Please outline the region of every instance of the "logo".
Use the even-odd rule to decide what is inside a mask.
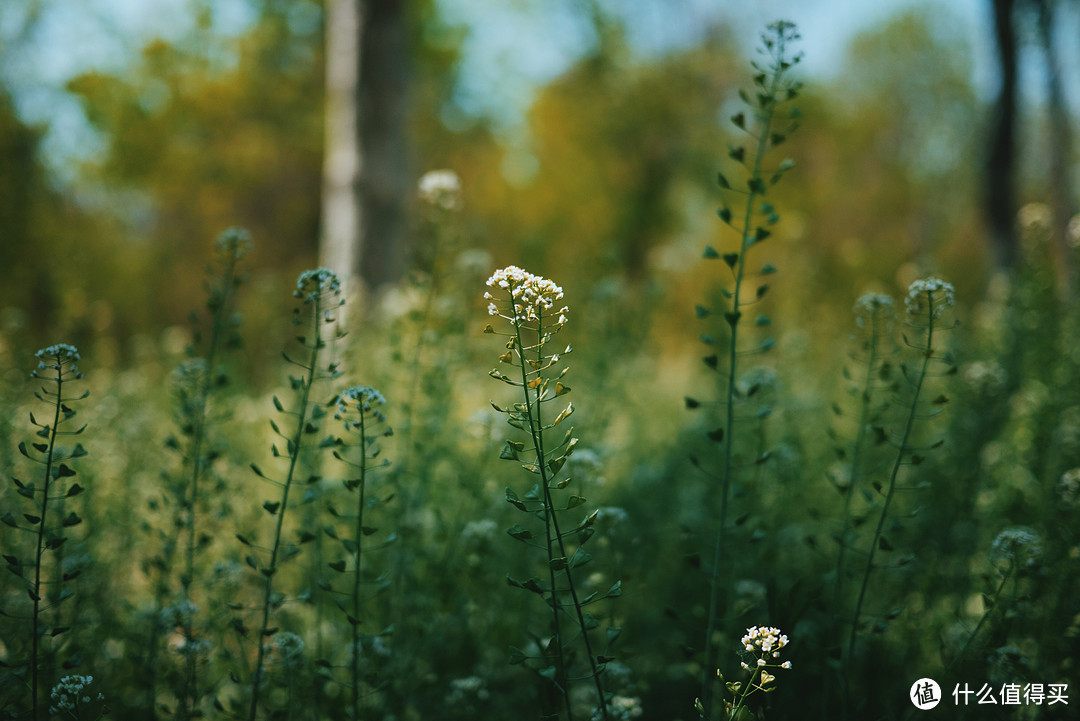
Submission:
[[[917,709],[924,710],[928,710],[937,706],[942,699],[940,686],[932,678],[922,678],[915,682],[911,687],[909,697]]]

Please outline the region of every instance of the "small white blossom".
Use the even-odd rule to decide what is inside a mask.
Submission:
[[[556,301],[563,300],[563,289],[551,281],[530,273],[512,265],[495,272],[487,281],[487,286],[500,288],[510,291],[509,315],[503,315],[495,302],[490,303],[488,307],[489,315],[505,317],[518,327],[527,322],[537,322],[544,316],[558,315],[557,326],[565,325],[568,309],[565,305],[557,311],[554,310]],[[490,294],[485,292],[485,298],[489,298]]]
[[[945,309],[955,304],[955,287],[935,276],[914,281],[910,286],[905,301],[906,311],[912,315],[922,315],[927,303],[931,304],[933,318],[939,318]]]
[[[431,170],[422,176],[418,184],[418,195],[424,201],[438,208],[445,210],[458,210],[461,205],[461,185],[459,177],[453,170]]]

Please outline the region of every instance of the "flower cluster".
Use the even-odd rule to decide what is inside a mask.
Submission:
[[[867,319],[878,315],[891,316],[894,300],[890,295],[868,292],[859,297],[854,306],[854,311],[856,315],[856,325],[861,328],[865,325]]]
[[[1030,528],[1025,526],[1016,526],[1003,529],[994,540],[992,544],[990,555],[993,560],[1023,563],[1032,564],[1041,553],[1041,540],[1038,534]]]
[[[341,289],[341,281],[333,271],[323,267],[317,269],[304,271],[299,277],[297,283],[297,290],[293,292],[294,297],[301,298],[306,303],[313,303],[322,296],[340,295]]]
[[[461,205],[461,184],[458,176],[453,170],[436,170],[428,172],[421,177],[418,186],[418,194],[421,200],[437,208],[448,211],[457,210]]]
[[[642,716],[643,712],[642,703],[640,697],[630,697],[618,695],[613,695],[607,703],[608,718],[617,721],[628,721]],[[595,708],[591,717],[591,721],[600,721],[603,717],[601,709]]]
[[[80,360],[80,355],[78,350],[75,346],[64,343],[60,343],[39,350],[34,354],[38,361],[37,371],[52,369],[60,372],[65,365],[70,366],[70,371],[77,373],[76,361]]]
[[[779,659],[781,649],[789,643],[788,637],[781,633],[780,629],[773,627],[750,627],[741,642],[745,651],[744,657],[754,661],[754,667],[762,669],[760,684],[762,688],[776,678],[763,669],[769,667],[791,669],[791,662],[771,663],[769,659]],[[745,671],[753,668],[745,659],[740,665]]]
[[[305,643],[299,635],[291,632],[278,632],[273,637],[271,641],[264,645],[265,651],[272,655],[270,663],[279,664],[287,668],[292,669],[299,667],[305,647]]]
[[[555,303],[563,299],[563,289],[552,281],[527,272],[516,266],[511,265],[495,272],[487,281],[487,286],[509,292],[511,304],[507,311],[511,315],[504,315],[495,301],[495,296],[485,291],[484,298],[490,301],[488,307],[489,315],[504,317],[517,327],[528,321],[539,321],[544,315],[559,315],[555,326],[560,327],[566,323],[567,306],[562,306],[558,311],[554,311]]]
[[[243,228],[231,227],[222,232],[215,241],[215,248],[223,257],[238,260],[253,249],[253,244],[249,231]]]
[[[385,416],[382,411],[373,406],[378,405],[384,405],[387,401],[380,391],[370,386],[358,386],[349,387],[339,395],[337,401],[337,412],[336,418],[340,420],[349,412],[349,402],[353,403],[362,414],[369,414],[378,422],[385,422]],[[346,425],[352,428],[360,428],[359,421],[346,420]]]
[[[91,697],[87,689],[93,681],[93,676],[85,675],[69,675],[62,678],[58,684],[51,690],[51,700],[50,713],[55,714],[65,711],[76,714],[79,703],[87,704],[91,702]],[[100,701],[104,700],[104,696],[101,692],[96,695],[96,700]]]
[[[953,306],[955,302],[955,289],[953,285],[935,277],[931,277],[914,281],[910,286],[905,302],[907,312],[911,315],[922,315],[925,308],[929,307],[933,318],[939,318],[946,308]]]

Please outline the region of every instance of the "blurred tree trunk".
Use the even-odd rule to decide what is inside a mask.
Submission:
[[[1015,266],[1018,256],[1018,237],[1015,229],[1016,199],[1015,181],[1017,86],[1017,43],[1014,6],[1016,0],[992,0],[994,25],[998,53],[1001,85],[995,105],[989,143],[984,191],[985,213],[992,247],[999,269],[1010,270]]]
[[[1071,136],[1068,113],[1066,109],[1058,56],[1052,35],[1055,3],[1050,0],[1036,0],[1038,12],[1038,29],[1046,63],[1049,122],[1048,173],[1049,191],[1052,215],[1051,230],[1059,282],[1064,299],[1072,299],[1076,284],[1076,270],[1068,239],[1068,225],[1075,209],[1068,167],[1071,156]]]
[[[361,258],[361,275],[369,288],[374,289],[399,279],[403,270],[407,229],[407,209],[412,190],[406,123],[409,104],[410,56],[406,0],[367,0],[361,76],[361,136],[365,159],[362,187],[365,211],[364,236]]]
[[[360,274],[360,251],[362,244],[363,207],[360,180],[364,162],[360,139],[361,51],[363,20],[361,0],[327,0],[325,20],[326,96],[320,264],[337,272],[351,290]]]
[[[408,45],[405,0],[326,0],[326,79],[327,93],[322,232],[319,261],[354,282],[359,278],[369,290],[396,280],[402,272],[410,181],[405,123],[408,101]]]

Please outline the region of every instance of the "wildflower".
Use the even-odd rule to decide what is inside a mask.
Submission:
[[[429,171],[422,176],[418,184],[418,196],[424,201],[440,209],[450,211],[459,209],[461,205],[461,184],[458,176],[453,170],[439,170]]]
[[[555,303],[563,298],[563,289],[551,281],[530,273],[512,265],[495,272],[487,281],[487,286],[509,292],[509,302],[506,311],[510,315],[504,315],[491,292],[484,293],[484,298],[490,301],[488,308],[489,315],[504,317],[514,325],[520,326],[527,321],[538,321],[545,316],[557,315],[558,319],[556,325],[560,327],[566,323],[568,308],[564,306],[555,311]]]
[[[872,292],[868,292],[859,297],[855,304],[854,309],[856,316],[856,325],[861,328],[865,325],[866,318],[878,315],[891,316],[894,303],[894,299],[888,295]]]
[[[52,688],[50,696],[51,700],[50,713],[56,714],[65,711],[77,714],[77,707],[79,703],[90,703],[91,699],[89,695],[83,692],[94,680],[93,676],[87,675],[69,675],[62,678],[57,685]],[[97,696],[98,700],[104,700],[104,695],[100,693]]]
[[[990,555],[993,560],[1003,560],[1009,562],[1026,560],[1028,565],[1033,564],[1037,556],[1041,555],[1040,536],[1027,526],[1016,526],[1002,530],[995,539],[992,544]]]
[[[608,718],[617,721],[629,721],[627,720],[641,717],[643,714],[641,699],[637,697],[630,697],[618,695],[613,695],[607,703]],[[599,708],[594,708],[590,721],[598,721],[604,716]]]
[[[933,318],[939,318],[946,308],[955,305],[955,287],[935,276],[914,281],[910,286],[905,301],[906,311],[912,315],[920,315],[924,309],[924,303],[931,307]]]
[[[50,369],[60,371],[66,365],[70,367],[70,371],[77,373],[76,361],[80,360],[80,355],[78,350],[75,346],[61,342],[39,350],[35,353],[35,357],[39,359],[37,370],[41,371]]]
[[[304,271],[299,277],[297,283],[297,288],[294,292],[294,297],[301,298],[306,303],[312,303],[322,297],[340,295],[341,287],[340,279],[334,272],[323,267],[317,269]]]
[[[1080,499],[1080,467],[1069,470],[1062,474],[1058,484],[1058,490],[1063,502],[1067,505],[1074,506]]]
[[[249,232],[245,228],[231,227],[222,232],[215,241],[215,249],[227,258],[238,260],[252,250],[253,246]]]

